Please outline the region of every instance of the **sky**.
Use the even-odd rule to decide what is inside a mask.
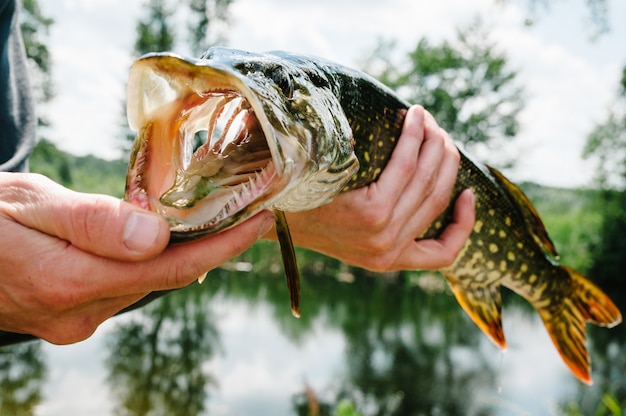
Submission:
[[[498,150],[504,157],[519,156],[516,168],[505,172],[513,181],[534,181],[545,185],[571,187],[588,186],[593,184],[594,164],[580,157],[587,136],[594,126],[605,119],[608,111],[615,103],[622,68],[626,65],[626,24],[626,1],[609,0],[611,32],[594,41],[585,0],[553,1],[548,10],[541,10],[536,24],[529,28],[522,23],[528,15],[528,0],[441,0],[428,2],[411,0],[332,0],[236,0],[231,7],[232,25],[228,35],[228,46],[254,51],[284,50],[320,56],[348,66],[358,67],[363,58],[369,55],[380,39],[397,40],[399,52],[410,51],[425,36],[433,43],[453,39],[456,29],[481,17],[497,46],[507,55],[511,69],[515,69],[526,93],[526,106],[520,117],[522,130],[515,141]],[[49,35],[57,97],[43,110],[53,124],[44,135],[62,149],[78,155],[91,154],[107,159],[120,157],[120,126],[123,121],[123,103],[137,20],[141,15],[142,0],[48,0],[40,3],[45,13],[56,19]]]

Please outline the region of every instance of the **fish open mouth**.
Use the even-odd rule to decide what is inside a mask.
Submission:
[[[262,127],[248,99],[238,89],[212,88],[198,91],[192,90],[160,92],[160,96],[176,95],[159,108],[155,108],[139,130],[127,179],[126,199],[130,202],[161,214],[168,219],[173,234],[178,234],[179,240],[186,240],[221,230],[242,220],[267,207],[271,198],[281,191],[285,182],[277,171],[270,146]]]

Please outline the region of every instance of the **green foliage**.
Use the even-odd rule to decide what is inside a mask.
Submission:
[[[173,9],[167,6],[167,0],[150,0],[146,5],[146,17],[138,22],[137,27],[137,37],[134,48],[137,55],[142,55],[149,52],[166,51],[172,50],[175,40],[175,36],[171,21],[173,14]]]
[[[42,174],[69,188],[82,192],[98,193],[122,197],[124,191],[127,162],[123,161],[106,161],[91,155],[78,157],[59,150],[50,142],[42,140],[36,146],[29,160],[31,172]]]
[[[496,140],[513,138],[519,129],[517,117],[523,107],[522,88],[516,84],[516,72],[507,68],[507,57],[499,51],[479,22],[466,28],[459,30],[454,41],[444,41],[434,46],[427,38],[422,38],[414,50],[407,54],[407,62],[395,63],[391,57],[394,49],[394,44],[382,43],[365,63],[365,70],[375,76],[412,102],[421,104],[431,112],[440,125],[456,139],[469,147],[478,144],[493,144]]]
[[[626,110],[623,114],[619,114],[617,110],[612,110],[604,122],[596,126],[588,137],[583,153],[583,156],[587,158],[593,158],[597,161],[596,174],[596,179],[600,187],[605,188],[613,188],[624,189],[626,186]]]
[[[603,217],[602,227],[600,231],[600,238],[589,247],[594,260],[590,270],[595,276],[599,276],[612,287],[619,287],[623,277],[623,272],[626,268],[626,241],[623,237],[626,233],[626,67],[624,67],[618,91],[617,102],[610,111],[606,120],[595,128],[589,136],[584,151],[584,156],[597,160],[596,176],[598,184],[602,191],[599,195],[597,203],[598,211]]]
[[[584,273],[589,272],[594,260],[590,251],[590,246],[598,243],[600,238],[600,232],[602,225],[602,215],[596,204],[600,191],[588,189],[574,189],[547,187],[531,183],[524,183],[520,185],[526,195],[530,198],[540,215],[549,234],[555,245],[560,256],[559,261]]]

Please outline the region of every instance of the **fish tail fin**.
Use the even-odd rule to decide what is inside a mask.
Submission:
[[[500,284],[484,285],[468,285],[462,284],[460,280],[451,275],[444,274],[448,283],[460,305],[474,322],[496,345],[502,349],[506,349],[506,342],[502,326]]]
[[[605,293],[583,275],[568,267],[561,266],[569,275],[572,281],[570,295],[563,298],[559,308],[555,311],[554,307],[538,308],[539,313],[549,334],[561,357],[576,377],[588,385],[592,384],[590,365],[590,358],[586,348],[585,323],[589,322],[601,326],[612,327],[620,323],[622,319],[620,311]]]

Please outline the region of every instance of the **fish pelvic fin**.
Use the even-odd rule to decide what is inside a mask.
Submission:
[[[279,242],[286,278],[291,304],[291,311],[294,317],[300,318],[300,278],[293,243],[286,218],[284,212],[280,210],[274,210],[277,237]]]
[[[620,323],[622,319],[620,311],[606,294],[584,276],[569,267],[561,266],[569,275],[572,281],[572,288],[569,296],[564,297],[558,309],[550,308],[538,308],[539,313],[550,336],[562,359],[575,376],[584,383],[590,385],[592,384],[591,369],[591,361],[586,346],[585,323],[589,322],[601,326],[612,327]]]
[[[489,338],[493,342],[499,347],[504,350],[507,346],[502,326],[500,284],[481,285],[474,283],[465,284],[455,276],[450,275],[443,273],[459,304],[474,322]]]

